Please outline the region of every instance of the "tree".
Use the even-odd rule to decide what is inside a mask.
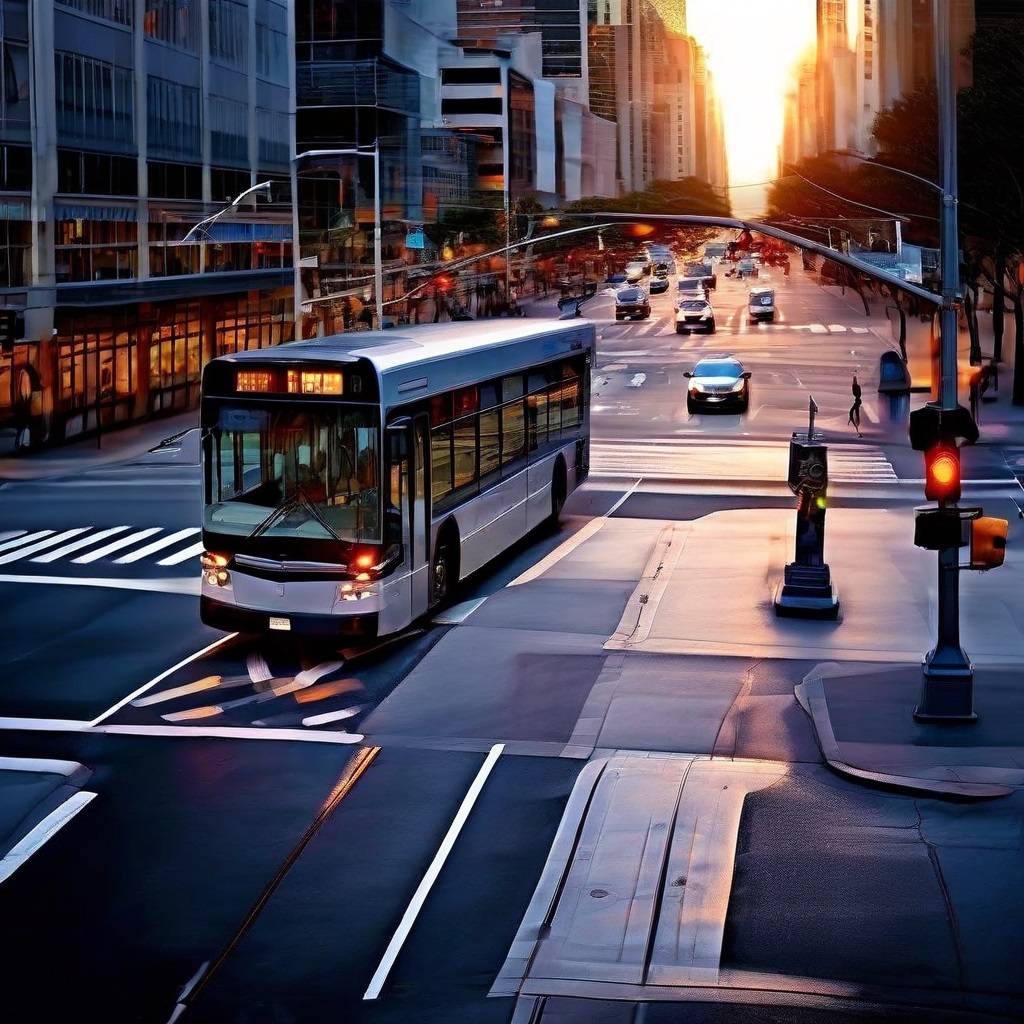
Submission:
[[[687,177],[677,181],[665,180],[654,180],[647,188],[615,197],[589,197],[567,204],[564,213],[602,212],[684,214],[727,217],[731,216],[731,209],[727,198],[723,198],[704,180],[694,177]]]

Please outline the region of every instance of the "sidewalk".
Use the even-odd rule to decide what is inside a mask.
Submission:
[[[157,446],[165,439],[198,427],[198,408],[171,416],[148,421],[103,433],[98,444],[95,436],[32,454],[0,458],[0,481],[26,481],[50,479],[105,468],[138,458]]]

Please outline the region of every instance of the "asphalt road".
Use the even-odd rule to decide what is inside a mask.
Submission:
[[[185,1021],[508,1021],[513,1000],[488,997],[539,877],[569,794],[588,755],[569,750],[608,659],[601,646],[615,628],[665,521],[695,519],[721,509],[790,507],[776,467],[791,430],[804,426],[808,393],[814,393],[835,466],[837,505],[908,510],[920,492],[898,482],[919,475],[921,458],[906,447],[906,411],[878,401],[872,380],[885,343],[853,304],[796,274],[777,280],[780,323],[753,326],[745,318],[744,287],[719,275],[717,335],[680,337],[671,323],[671,296],[655,296],[651,321],[617,325],[608,293],[587,307],[602,333],[593,400],[594,478],[572,498],[559,530],[536,532],[465,583],[457,610],[385,644],[344,650],[224,637],[198,623],[195,592],[198,467],[153,460],[60,479],[0,486],[0,595],[6,626],[0,645],[0,755],[71,759],[88,767],[96,798],[0,886],[0,917],[10,940],[0,964],[0,984],[11,1019],[168,1021],[177,1007]],[[881,812],[823,773],[810,727],[792,703],[792,687],[809,667],[803,662],[692,658],[684,665],[683,717],[719,679],[782,710],[754,714],[728,752],[809,766],[818,773],[760,803],[749,824],[725,956],[765,969],[872,983],[899,949],[895,940],[869,953],[845,976],[828,947],[821,888],[817,919],[793,912],[799,887],[764,885],[763,874],[794,855],[807,867],[837,849],[782,850],[760,836],[833,815],[845,823]],[[732,351],[753,371],[752,407],[746,416],[687,415],[683,372],[703,353]],[[837,1020],[838,1007],[719,1009],[693,1004],[688,1016],[666,1006],[651,1008],[652,1020]],[[942,935],[914,961],[919,976],[956,987],[940,891],[930,887],[926,926],[942,919]],[[543,1021],[645,1019],[632,1004],[551,1000]],[[479,791],[414,922],[403,932],[405,917],[476,784]],[[1002,450],[979,448],[968,467],[977,479],[1013,480]],[[621,747],[651,751],[658,723],[640,717],[620,725]],[[863,440],[845,425],[853,371],[866,383]],[[771,954],[767,923],[783,905],[800,942]],[[554,552],[569,554],[531,587],[507,586]],[[885,828],[915,812],[912,798],[892,796]],[[375,998],[364,998],[397,936],[404,936]],[[829,863],[830,879],[864,868],[838,859]],[[876,873],[871,894],[880,906],[892,893]],[[595,519],[603,522],[604,547],[589,540]]]

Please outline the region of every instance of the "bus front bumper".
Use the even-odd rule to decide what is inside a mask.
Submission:
[[[202,595],[200,599],[200,617],[204,624],[223,631],[247,634],[270,634],[325,637],[376,638],[378,634],[378,612],[370,611],[349,615],[332,615],[305,613],[287,613],[273,614],[269,611],[235,606]]]

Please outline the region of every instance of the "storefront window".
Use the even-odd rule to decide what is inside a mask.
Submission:
[[[130,399],[134,396],[137,338],[134,328],[123,323],[115,323],[119,316],[86,318],[62,325],[58,338],[58,400],[64,412],[101,405],[109,406],[121,399]]]
[[[216,355],[231,354],[240,351],[269,347],[293,339],[294,326],[289,317],[290,310],[285,300],[262,297],[251,301],[245,298],[232,303],[225,303],[215,325]]]
[[[57,221],[56,278],[58,282],[95,281],[129,279],[137,276],[137,223],[130,221],[66,219]]]
[[[201,365],[201,332],[200,305],[196,303],[182,303],[161,309],[161,322],[152,332],[150,346],[150,401],[152,411],[189,408],[198,398]]]

